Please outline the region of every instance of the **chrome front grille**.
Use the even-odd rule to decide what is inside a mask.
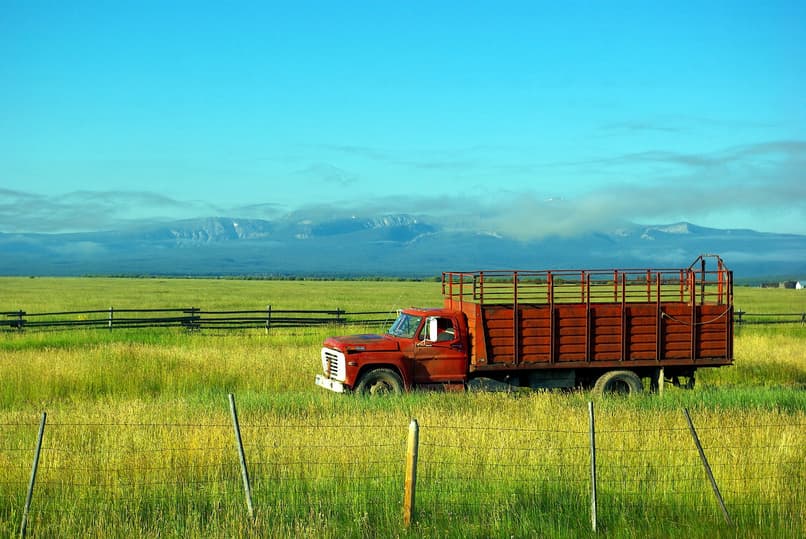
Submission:
[[[344,381],[346,377],[346,372],[345,357],[342,352],[328,348],[322,348],[321,355],[322,359],[323,371],[327,374],[328,378],[339,381]]]

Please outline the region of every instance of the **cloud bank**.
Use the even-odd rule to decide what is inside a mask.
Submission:
[[[562,183],[551,181],[537,182],[531,189],[505,189],[506,181],[488,186],[490,192],[482,195],[445,193],[422,195],[390,192],[364,199],[350,198],[350,187],[361,175],[318,162],[298,175],[318,174],[343,187],[346,198],[324,205],[302,205],[293,209],[268,201],[253,200],[243,204],[225,207],[205,201],[181,200],[148,191],[77,191],[61,194],[45,195],[18,190],[0,189],[0,232],[63,232],[117,229],[145,222],[214,216],[272,219],[302,214],[311,219],[401,213],[419,215],[452,229],[496,233],[523,239],[550,236],[569,236],[599,231],[611,231],[629,222],[656,224],[682,220],[723,228],[750,228],[767,231],[806,234],[806,141],[779,141],[736,147],[713,153],[687,153],[657,150],[626,154],[600,160],[544,164],[539,177],[550,177],[552,168],[565,174],[592,167],[609,177],[621,176],[625,179],[590,182],[592,186],[568,196],[562,193]],[[433,166],[433,162],[410,162],[411,169]],[[358,152],[362,150],[350,147],[341,151]],[[451,167],[463,166],[456,161]]]
[[[683,220],[723,228],[752,228],[774,232],[806,233],[806,141],[775,141],[735,147],[712,153],[688,153],[657,150],[626,154],[599,160],[545,164],[533,167],[536,177],[571,173],[585,174],[590,168],[609,177],[621,175],[624,179],[602,181],[572,196],[562,196],[562,186],[553,181],[536,182],[531,190],[505,190],[498,184],[489,184],[489,194],[481,196],[447,194],[433,197],[410,197],[388,196],[353,204],[342,209],[342,213],[373,214],[388,212],[418,213],[440,220],[443,226],[497,233],[523,239],[552,236],[569,236],[600,231],[611,231],[630,222],[657,224]],[[333,213],[333,209],[309,208],[307,210]]]
[[[182,216],[215,212],[213,205],[197,201],[177,200],[154,192],[138,191],[77,191],[48,195],[0,188],[0,232],[32,232],[36,233],[93,231],[115,229],[143,221],[174,219]]]

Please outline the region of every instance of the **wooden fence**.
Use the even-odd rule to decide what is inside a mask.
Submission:
[[[270,305],[261,310],[243,310],[209,311],[197,307],[154,309],[116,309],[112,307],[96,310],[32,313],[21,310],[0,312],[0,328],[21,331],[25,329],[47,329],[51,330],[88,328],[111,329],[154,327],[180,327],[188,330],[215,329],[219,330],[261,328],[268,330],[280,327],[303,327],[329,325],[360,325],[378,327],[391,323],[395,316],[393,311],[363,311],[349,312],[341,309],[329,310],[303,310],[273,309]],[[795,324],[806,325],[806,313],[749,313],[739,310],[734,313],[734,320],[737,325],[778,324]]]
[[[352,325],[379,326],[391,323],[395,316],[395,312],[383,311],[371,311],[349,312],[341,309],[329,310],[299,310],[277,309],[268,306],[261,310],[243,310],[209,311],[197,307],[156,309],[116,309],[112,307],[100,310],[29,313],[22,310],[0,312],[0,327],[21,331],[25,329],[46,329],[50,330],[92,328],[110,330],[114,329],[156,327],[179,327],[191,331],[206,329],[239,329],[262,328],[266,330],[281,327],[303,327],[333,325]]]
[[[795,324],[806,325],[806,313],[748,313],[740,310],[734,313],[734,322],[739,325],[750,324]]]

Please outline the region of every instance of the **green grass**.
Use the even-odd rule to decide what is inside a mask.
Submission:
[[[751,287],[734,287],[734,303],[736,310],[741,310],[748,313],[806,313],[806,294],[803,290],[785,289],[775,289]]]
[[[146,308],[199,307],[209,310],[242,309],[264,309],[268,304],[277,308],[318,309],[340,308],[345,309],[389,310],[410,306],[437,306],[442,304],[440,284],[433,282],[377,281],[293,281],[211,279],[46,278],[0,277],[3,295],[0,299],[0,311],[44,312],[117,308]],[[736,285],[734,292],[736,308],[749,313],[779,312],[784,313],[806,313],[806,292],[788,289],[766,289]]]
[[[40,413],[48,411],[45,446],[29,527],[30,536],[257,537],[591,537],[588,509],[588,394],[580,392],[452,393],[417,392],[397,398],[367,399],[331,394],[311,383],[320,368],[319,348],[325,335],[345,328],[187,333],[174,329],[0,332],[0,470],[0,535],[17,536]],[[669,387],[662,397],[595,399],[601,471],[599,534],[608,537],[794,537],[806,535],[804,473],[806,448],[806,327],[792,326],[747,326],[737,332],[734,367],[701,370],[693,392]],[[4,292],[0,309],[38,312],[87,309],[198,306],[206,309],[325,308],[383,310],[412,305],[440,305],[438,282],[252,281],[157,279],[0,279]],[[408,424],[414,416],[421,424],[420,490],[415,521],[410,531],[401,528],[403,452]],[[689,409],[723,486],[737,529],[726,527],[704,479],[681,412]],[[802,291],[736,288],[736,303],[748,312],[805,311]],[[257,520],[247,518],[226,394],[235,393],[252,477]]]
[[[259,310],[271,306],[280,309],[307,309],[390,310],[416,305],[441,305],[441,288],[438,282],[379,281],[297,281],[202,279],[159,279],[95,278],[34,278],[0,277],[3,294],[0,304],[0,311],[50,312],[68,310],[74,311],[115,308],[173,308],[198,307],[207,310],[225,310],[230,309]]]

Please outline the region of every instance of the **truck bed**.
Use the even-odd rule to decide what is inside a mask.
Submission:
[[[511,306],[492,305],[488,306],[477,305],[463,309],[474,332],[471,347],[471,371],[507,368],[556,368],[585,366],[612,367],[628,363],[637,366],[662,365],[719,365],[732,363],[732,308],[721,305],[697,305],[693,307],[683,303],[664,303],[659,306],[653,304],[519,305],[516,312]]]
[[[715,255],[703,255],[688,268],[656,270],[586,270],[443,273],[443,292],[446,307],[464,311],[471,333],[471,370],[578,368],[582,367],[705,366],[727,365],[733,363],[733,307],[732,274]],[[706,258],[715,258],[717,266],[712,270],[706,269]]]

